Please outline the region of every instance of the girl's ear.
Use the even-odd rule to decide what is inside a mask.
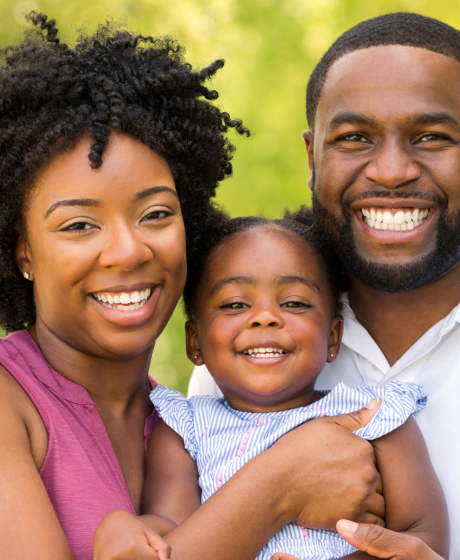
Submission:
[[[341,341],[343,330],[343,318],[340,314],[334,318],[332,322],[330,335],[329,340],[328,352],[327,361],[329,363],[333,362],[337,358],[340,348]]]
[[[205,362],[202,354],[200,348],[197,325],[194,321],[187,321],[185,325],[186,341],[186,349],[187,355],[190,361],[197,366],[203,365]]]

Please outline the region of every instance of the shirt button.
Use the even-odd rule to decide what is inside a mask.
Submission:
[[[375,371],[379,371],[379,369],[376,365],[372,364],[372,369]]]

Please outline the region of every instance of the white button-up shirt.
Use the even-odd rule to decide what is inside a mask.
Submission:
[[[450,560],[460,560],[460,325],[460,304],[450,314],[431,328],[391,367],[380,349],[368,332],[357,320],[347,301],[344,306],[344,331],[340,353],[335,361],[325,366],[316,383],[316,389],[330,389],[343,382],[350,386],[373,386],[386,384],[393,380],[417,383],[422,386],[428,397],[427,407],[416,415],[417,422],[425,438],[433,465],[443,487],[448,506],[451,526],[451,539]],[[221,396],[220,391],[205,366],[195,367],[189,386],[188,396],[203,394]]]

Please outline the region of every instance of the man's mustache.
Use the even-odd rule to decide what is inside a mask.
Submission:
[[[404,191],[399,192],[395,191],[381,190],[374,190],[370,191],[366,191],[344,199],[343,203],[347,206],[358,201],[373,198],[398,199],[402,200],[407,199],[414,199],[429,202],[434,202],[440,205],[445,204],[445,199],[434,193],[430,192],[426,192],[418,190]]]

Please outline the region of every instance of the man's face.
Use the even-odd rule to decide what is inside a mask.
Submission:
[[[304,134],[314,175],[310,180],[314,209],[322,228],[336,247],[349,273],[376,289],[396,292],[414,289],[435,280],[452,268],[460,259],[460,64],[451,58],[424,49],[399,46],[382,46],[356,51],[338,60],[329,70],[318,106],[315,123],[314,140],[310,133]]]

